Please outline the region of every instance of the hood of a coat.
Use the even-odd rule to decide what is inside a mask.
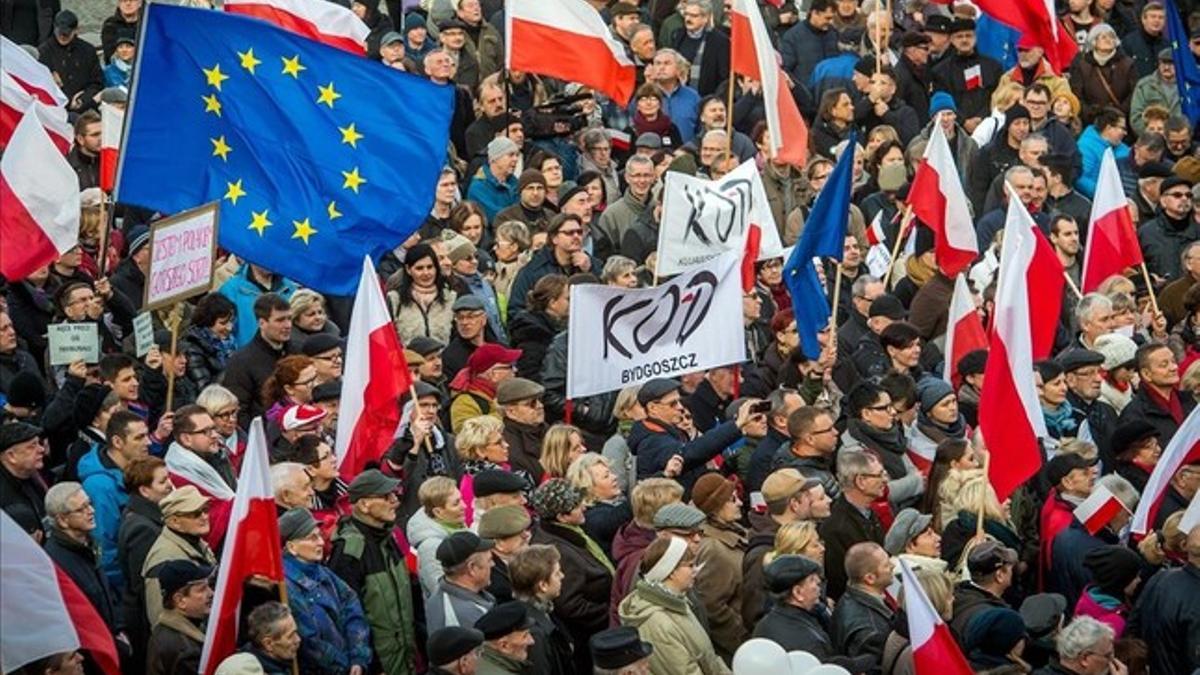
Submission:
[[[662,611],[685,615],[688,611],[687,601],[685,596],[677,596],[660,587],[638,580],[634,591],[622,601],[619,607],[619,614],[622,624],[637,628]]]

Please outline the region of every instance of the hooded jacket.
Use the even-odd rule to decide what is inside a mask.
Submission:
[[[707,633],[690,609],[685,596],[675,594],[661,586],[639,581],[634,590],[620,605],[619,612],[622,625],[636,628],[642,641],[651,642],[655,647],[650,659],[651,672],[657,675],[728,675],[731,671],[717,655]]]
[[[90,498],[95,511],[95,529],[92,534],[101,551],[101,567],[113,589],[119,593],[124,589],[125,579],[118,561],[118,539],[122,512],[129,500],[129,496],[124,487],[124,475],[108,455],[106,447],[101,446],[94,449],[84,456],[79,465],[79,476],[85,491]]]

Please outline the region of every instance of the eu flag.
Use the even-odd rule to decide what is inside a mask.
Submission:
[[[821,350],[818,340],[818,333],[828,326],[831,312],[829,303],[813,262],[813,257],[831,257],[841,261],[849,215],[856,136],[852,133],[838,162],[815,201],[800,237],[783,269],[783,279],[790,293],[802,351],[811,359],[817,359]]]
[[[452,89],[299,36],[259,20],[215,11],[149,3],[146,9],[117,184],[119,200],[170,214],[215,200],[221,201],[219,245],[241,257],[325,293],[349,295],[355,291],[364,254],[376,259],[414,233],[428,213],[447,147],[453,104]]]
[[[1176,73],[1176,81],[1179,92],[1182,110],[1194,127],[1200,119],[1200,70],[1189,46],[1189,34],[1182,21],[1174,0],[1166,0],[1167,33],[1171,44],[1172,55]]]

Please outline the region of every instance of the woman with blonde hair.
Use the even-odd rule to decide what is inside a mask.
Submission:
[[[524,471],[513,469],[509,461],[509,445],[503,436],[503,422],[488,414],[467,419],[455,437],[455,444],[458,455],[462,463],[462,476],[458,486],[465,505],[465,521],[468,526],[474,522],[475,508],[474,477],[484,471],[500,471],[512,473],[520,476],[525,480],[527,491],[534,487],[534,483]]]
[[[1021,101],[1025,88],[1020,84],[1011,80],[1000,82],[993,92],[991,98],[991,114],[980,122],[970,136],[981,149],[993,140],[995,135],[1005,126],[1006,118],[1005,112],[1014,105]]]
[[[436,552],[441,542],[454,532],[465,529],[465,504],[460,491],[452,478],[444,476],[434,476],[424,481],[419,487],[418,496],[422,507],[410,517],[405,529],[409,544],[416,553],[420,584],[427,597],[433,594],[443,573],[443,566],[437,558]]]
[[[570,464],[585,453],[586,449],[581,430],[577,427],[567,424],[555,424],[548,429],[544,437],[542,447],[541,462],[546,474],[541,482],[550,478],[565,478]]]
[[[590,537],[599,543],[608,557],[613,560],[612,545],[615,535],[624,525],[632,520],[633,515],[630,503],[622,494],[615,474],[608,459],[597,453],[586,452],[569,465],[566,478],[584,494],[585,520],[583,528]]]
[[[779,528],[775,537],[773,549],[764,556],[763,561],[764,568],[779,556],[786,555],[802,555],[824,565],[825,546],[818,532],[815,522],[807,520],[798,520],[786,524]]]
[[[289,302],[293,327],[289,343],[293,351],[299,353],[303,348],[304,342],[311,336],[323,333],[337,337],[341,335],[340,328],[328,318],[325,297],[318,292],[305,288],[296,291],[292,296]]]
[[[954,518],[945,523],[942,535],[942,558],[947,561],[953,570],[959,570],[971,539],[975,537],[977,518],[982,500],[984,517],[984,533],[989,537],[1018,552],[1024,551],[1023,541],[1013,525],[1006,501],[1003,506],[998,500],[995,492],[982,470],[972,470],[972,476],[959,487],[953,502]]]

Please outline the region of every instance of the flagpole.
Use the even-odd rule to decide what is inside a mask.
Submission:
[[[286,579],[282,579],[276,584],[279,591],[280,602],[286,607],[290,607],[288,599],[288,595],[286,587]],[[296,655],[294,655],[291,660],[291,670],[293,675],[299,675],[298,661]]]
[[[836,335],[838,309],[843,276],[842,271],[842,262],[838,260],[835,270],[835,276],[834,291],[832,299],[830,326],[831,331]]]
[[[1064,270],[1063,275],[1066,282],[1069,287],[1076,297],[1077,300],[1082,299],[1082,294],[1079,288],[1071,278],[1065,269]]]
[[[1140,267],[1144,280],[1146,284],[1152,307],[1155,315],[1162,314],[1158,305],[1150,275],[1147,267],[1144,261],[1140,263]]]
[[[881,27],[879,15],[879,8],[877,4],[874,12],[876,19],[876,24],[874,32],[875,54],[875,75],[878,75],[882,69],[882,50],[880,45],[881,35]]]
[[[894,268],[896,263],[900,248],[905,237],[906,230],[912,219],[912,208],[910,204],[905,204],[904,210],[891,254],[891,259],[884,277],[882,281],[886,292]]]
[[[175,358],[178,347],[178,331],[182,318],[182,306],[178,302],[172,306],[168,320],[171,336],[170,365],[164,358],[162,366],[167,375],[167,390],[164,414],[173,412],[173,400],[175,380],[175,370],[174,366]]]
[[[97,275],[100,279],[106,275],[107,267],[107,250],[110,234],[110,226],[108,218],[108,210],[106,207],[107,195],[102,189],[100,192],[101,196],[99,205],[100,231],[99,242],[97,252]]]
[[[984,535],[984,527],[985,511],[987,502],[986,495],[986,489],[990,484],[989,472],[990,462],[990,450],[984,454],[983,463],[983,474],[984,484],[981,490],[977,514],[976,531],[976,537],[979,538]]]

